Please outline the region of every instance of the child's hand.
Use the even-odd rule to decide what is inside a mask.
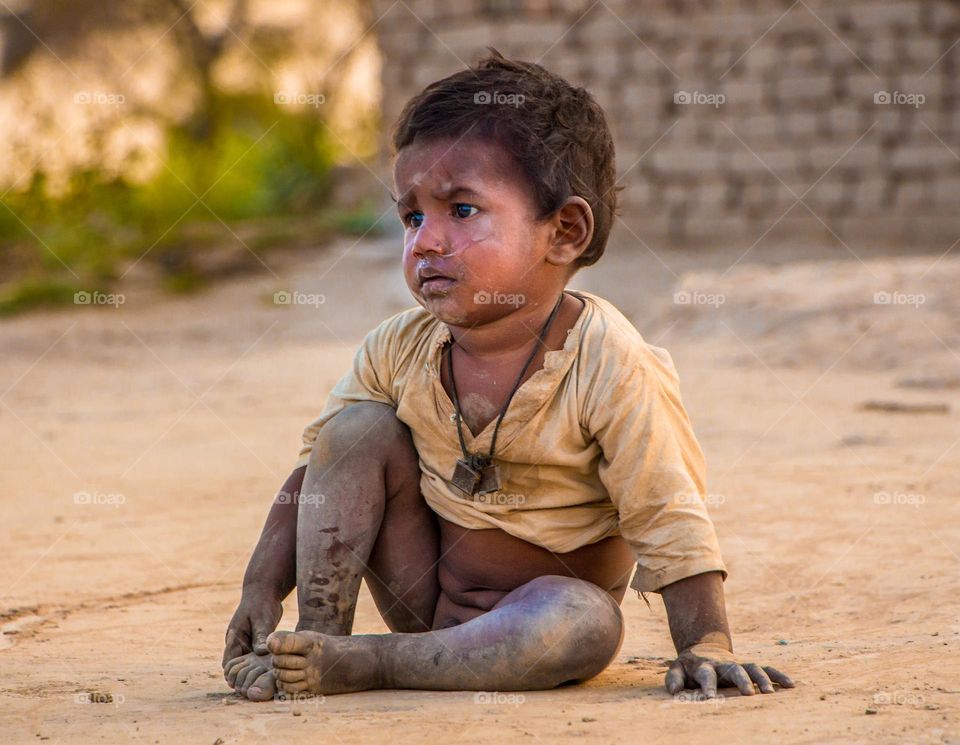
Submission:
[[[716,698],[718,684],[736,686],[742,695],[753,695],[755,683],[762,693],[774,693],[774,683],[791,689],[794,685],[789,677],[771,667],[750,663],[740,664],[732,652],[732,644],[726,616],[721,572],[711,571],[689,577],[665,586],[661,590],[675,647],[680,653],[666,674],[665,685],[668,691],[675,695],[687,687],[700,689],[704,698]]]
[[[683,650],[667,672],[664,683],[668,691],[674,695],[686,688],[700,688],[703,696],[707,698],[716,698],[718,684],[736,686],[742,695],[753,695],[755,683],[762,693],[774,693],[774,683],[786,688],[793,688],[794,684],[788,676],[771,667],[752,663],[740,664],[732,652],[720,645],[708,643],[697,643]]]
[[[282,614],[282,604],[274,594],[248,587],[244,588],[240,603],[228,626],[223,657],[223,665],[235,658],[253,651],[258,655],[267,654],[266,639],[276,628]]]

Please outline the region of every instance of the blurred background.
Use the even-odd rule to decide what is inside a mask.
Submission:
[[[624,205],[615,240],[664,247],[742,244],[745,252],[771,255],[783,241],[804,242],[813,255],[849,258],[872,252],[935,252],[947,249],[960,232],[960,102],[955,47],[960,9],[952,0],[813,4],[784,1],[646,2],[566,0],[469,0],[455,4],[431,1],[167,0],[90,6],[77,0],[11,0],[0,9],[0,268],[0,313],[42,303],[71,302],[76,289],[106,288],[131,274],[152,274],[174,290],[189,290],[226,273],[263,270],[272,251],[317,245],[335,233],[363,234],[395,227],[381,213],[389,205],[386,136],[404,101],[428,83],[475,61],[489,44],[509,55],[537,61],[591,91],[607,110],[616,140]]]
[[[4,741],[235,742],[277,741],[519,743],[636,741],[639,716],[646,741],[955,743],[960,729],[960,696],[947,671],[960,639],[956,586],[960,549],[960,5],[956,0],[139,0],[0,0],[0,534],[6,551],[0,565],[0,725]],[[801,685],[791,693],[702,704],[668,698],[660,685],[672,650],[660,596],[624,600],[627,636],[617,662],[591,684],[534,694],[506,707],[465,694],[382,692],[246,707],[228,692],[219,672],[223,635],[269,503],[295,464],[302,434],[370,328],[413,303],[400,273],[401,230],[390,195],[389,129],[405,101],[428,83],[475,63],[488,46],[552,69],[591,91],[607,111],[617,148],[622,205],[605,256],[571,283],[613,301],[650,343],[669,349],[679,371],[684,400],[709,463],[707,502],[730,572],[725,588],[738,652],[785,670]],[[354,631],[386,630],[364,588]],[[294,628],[297,605],[291,596],[279,628]]]
[[[69,0],[6,3],[0,11],[0,130],[4,143],[0,156],[0,244],[3,291],[0,313],[40,303],[72,302],[75,290],[113,286],[135,272],[152,275],[174,291],[190,290],[209,279],[244,270],[265,270],[259,255],[275,249],[317,244],[334,232],[362,233],[377,221],[371,204],[345,194],[349,204],[334,203],[349,187],[339,169],[374,155],[379,127],[380,51],[369,28],[371,8],[364,2],[253,1],[87,3]]]

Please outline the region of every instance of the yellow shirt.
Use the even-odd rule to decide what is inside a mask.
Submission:
[[[638,567],[630,587],[640,591],[655,591],[685,577],[717,569],[727,576],[712,523],[703,502],[706,463],[681,402],[677,374],[667,351],[647,344],[629,321],[610,303],[590,293],[577,292],[585,304],[562,349],[546,353],[544,363],[517,391],[500,426],[495,459],[500,469],[502,491],[470,499],[449,483],[460,452],[452,403],[442,387],[439,368],[442,348],[451,337],[448,327],[419,306],[393,316],[369,333],[358,350],[352,367],[331,390],[322,414],[305,428],[297,467],[307,465],[313,442],[323,424],[352,402],[375,401],[391,405],[410,430],[419,456],[422,495],[433,510],[445,519],[469,529],[496,528],[557,553],[568,552],[613,535],[623,535],[635,552]],[[463,427],[468,451],[488,453],[494,427],[493,421],[476,437]]]

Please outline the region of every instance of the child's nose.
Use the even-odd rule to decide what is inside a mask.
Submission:
[[[447,242],[435,222],[431,223],[425,219],[416,233],[413,250],[416,255],[423,255],[429,253],[446,253]]]

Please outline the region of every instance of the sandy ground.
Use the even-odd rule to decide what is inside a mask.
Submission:
[[[332,246],[306,258],[270,260],[276,275],[231,281],[197,297],[172,300],[132,286],[120,308],[94,307],[20,317],[0,324],[0,512],[4,553],[0,568],[0,741],[417,743],[692,742],[960,742],[960,614],[957,591],[960,545],[960,262],[935,256],[857,261],[840,248],[834,263],[802,264],[786,253],[762,266],[744,261],[728,272],[737,252],[697,254],[616,250],[576,282],[621,304],[649,340],[671,349],[680,372],[686,401],[711,465],[710,503],[731,573],[725,589],[738,653],[779,666],[800,682],[794,691],[707,703],[672,700],[660,686],[672,650],[660,598],[624,600],[628,634],[616,663],[588,685],[515,696],[392,691],[263,704],[241,702],[227,690],[218,667],[224,629],[237,601],[240,578],[268,505],[295,461],[301,428],[316,412],[364,332],[385,316],[410,304],[399,278],[395,240]],[[868,401],[947,405],[947,413],[893,413],[860,408]],[[324,304],[273,305],[276,290],[324,294]],[[357,617],[357,632],[386,630],[365,593]],[[294,628],[296,608],[289,600],[281,628]],[[890,302],[875,302],[874,292],[902,293]],[[90,693],[111,696],[112,702],[90,703]]]

